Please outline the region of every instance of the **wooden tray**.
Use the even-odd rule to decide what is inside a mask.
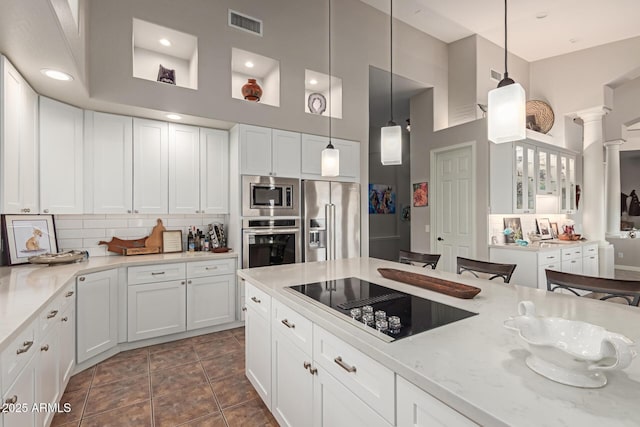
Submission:
[[[409,284],[451,296],[464,299],[473,299],[481,290],[480,288],[446,280],[406,271],[389,268],[377,268],[378,272],[385,278]]]

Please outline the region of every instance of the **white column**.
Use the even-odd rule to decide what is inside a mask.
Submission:
[[[604,106],[600,106],[575,113],[583,120],[583,186],[581,199],[583,208],[582,213],[583,233],[587,239],[599,242],[599,276],[614,277],[614,254],[613,247],[605,239],[606,220],[605,211],[605,181],[603,139],[603,118],[610,110]]]
[[[620,173],[620,147],[625,140],[606,141],[604,145],[606,149],[606,188],[605,192],[606,196],[606,219],[607,223],[606,232],[606,237],[619,237],[620,233],[621,204],[620,197],[621,192]]]

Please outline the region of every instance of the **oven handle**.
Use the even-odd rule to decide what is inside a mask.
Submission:
[[[287,233],[300,233],[300,228],[271,228],[267,229],[244,229],[243,232],[244,234],[267,235]]]

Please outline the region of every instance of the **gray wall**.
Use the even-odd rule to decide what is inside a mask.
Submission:
[[[476,119],[477,103],[476,89],[477,85],[476,70],[477,59],[476,36],[474,35],[448,44],[449,54],[449,125],[455,125]]]

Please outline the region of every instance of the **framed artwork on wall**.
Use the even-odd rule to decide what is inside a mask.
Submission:
[[[4,236],[6,259],[8,265],[24,264],[28,262],[28,258],[33,256],[40,255],[47,253],[58,253],[54,222],[52,215],[3,215],[2,220],[2,229]]]
[[[428,182],[423,182],[419,183],[413,183],[413,207],[421,207],[428,206]]]
[[[383,184],[369,184],[369,214],[396,214],[396,194],[392,186]]]

